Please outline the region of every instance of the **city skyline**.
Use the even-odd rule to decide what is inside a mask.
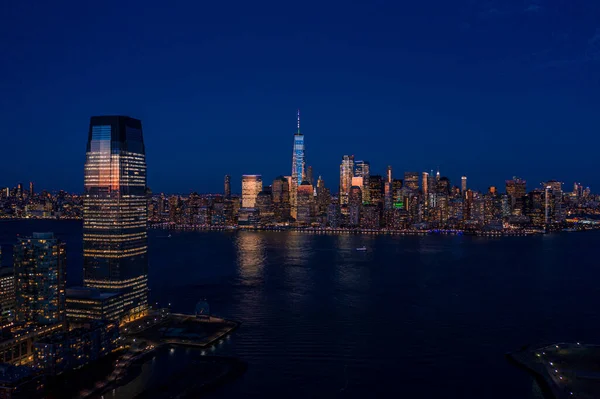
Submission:
[[[506,181],[516,177],[527,176],[523,172],[507,176],[494,184],[481,179],[477,180],[480,185],[474,185],[469,173],[462,172],[455,176],[441,172],[438,164],[436,171],[432,168],[417,172],[410,168],[404,170],[384,161],[374,163],[382,166],[382,170],[374,169],[371,160],[352,154],[340,156],[342,161],[337,168],[344,168],[349,173],[346,184],[341,181],[339,187],[345,186],[346,196],[352,184],[355,166],[360,170],[364,162],[366,166],[367,175],[382,176],[386,181],[391,175],[393,169],[401,174],[409,173],[428,174],[431,178],[435,175],[449,178],[452,185],[463,188],[463,180],[469,179],[469,188],[475,191],[484,192],[491,187],[503,187]],[[297,130],[294,134],[294,142],[292,156],[292,170],[288,177],[290,177],[290,201],[294,202],[294,182],[298,180],[299,184],[308,178],[308,171],[313,174],[313,166],[306,163],[304,136],[300,131],[300,110],[297,109]],[[20,181],[17,183],[7,184],[0,182],[0,189],[9,189],[13,187],[33,194],[34,188],[54,192],[65,189],[63,188],[49,188],[40,185],[34,181]],[[581,184],[585,187],[590,187],[587,181],[575,178],[563,180],[553,177],[552,171],[547,174],[543,174],[539,182],[539,186],[534,184],[532,180],[527,178],[523,179],[530,182],[528,189],[545,188],[545,181],[555,180],[570,186],[572,183]],[[170,191],[148,185],[148,187],[156,192],[185,195],[193,192],[203,194],[220,194],[224,193],[223,176],[220,176],[220,185],[213,190],[205,190],[201,188],[179,191]],[[242,194],[242,179],[233,179],[233,190],[231,182],[232,173],[225,173],[227,191],[236,194]],[[278,176],[286,176],[285,170],[271,174],[258,173],[257,176],[267,176],[267,181]],[[332,180],[324,179],[328,187],[337,187],[331,181],[335,182],[336,176],[331,175]],[[318,169],[315,176],[330,176],[330,172],[323,173]],[[83,194],[84,190],[67,191],[74,194]],[[554,176],[563,174],[558,167]],[[239,177],[252,176],[244,172]],[[314,177],[315,181],[311,184],[316,187],[316,177]],[[332,194],[338,193],[337,189],[333,189]],[[97,118],[109,118],[112,116],[102,116]],[[339,172],[336,179],[342,179]],[[344,166],[350,158],[350,164]],[[364,183],[368,185],[368,176]],[[255,169],[249,165],[248,169]],[[295,180],[293,175],[298,176]],[[457,168],[448,168],[452,170]]]
[[[294,133],[294,110],[302,109],[302,129],[308,139],[308,162],[326,182],[336,181],[339,158],[346,153],[371,162],[372,173],[383,174],[388,163],[396,170],[428,171],[439,168],[454,181],[467,174],[471,186],[483,190],[516,175],[533,182],[552,178],[567,182],[577,179],[592,187],[600,186],[592,156],[584,149],[598,145],[600,86],[598,17],[600,4],[588,1],[578,7],[534,1],[475,1],[459,5],[437,0],[433,3],[375,4],[370,2],[341,8],[334,4],[305,4],[299,9],[286,4],[227,7],[222,4],[177,6],[167,10],[145,3],[131,2],[126,10],[144,9],[145,17],[136,20],[134,30],[127,12],[106,3],[101,13],[102,23],[90,24],[86,21],[98,19],[98,7],[74,2],[64,9],[45,4],[11,4],[0,16],[5,42],[2,53],[13,62],[0,64],[0,85],[4,94],[0,111],[4,141],[0,149],[3,166],[0,185],[34,181],[41,188],[82,192],[83,137],[90,115],[126,114],[144,121],[150,171],[147,182],[153,190],[168,192],[220,192],[223,176],[257,173],[270,177],[289,173],[290,134]],[[79,34],[66,36],[61,26],[66,24]],[[213,16],[199,24],[196,15]],[[233,192],[239,192],[239,180],[235,178]]]

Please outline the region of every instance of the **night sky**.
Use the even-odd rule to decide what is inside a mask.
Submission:
[[[39,188],[81,191],[89,116],[122,113],[143,120],[150,186],[154,192],[221,192],[224,174],[232,175],[233,191],[239,191],[241,175],[259,173],[268,182],[278,175],[291,173],[292,144],[297,107],[301,109],[307,161],[334,192],[338,190],[340,157],[346,153],[371,162],[372,174],[383,173],[390,163],[396,173],[439,169],[456,185],[465,173],[471,187],[483,190],[517,174],[527,180],[529,190],[545,179],[560,179],[569,191],[576,180],[600,192],[600,177],[595,160],[600,141],[600,0],[461,0],[333,2],[247,1],[55,1],[4,1],[0,6],[0,187],[33,180]]]

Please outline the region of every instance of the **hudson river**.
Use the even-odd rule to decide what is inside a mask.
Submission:
[[[537,385],[527,373],[509,364],[503,355],[530,343],[565,341],[600,343],[600,311],[600,232],[562,233],[529,237],[486,238],[463,236],[318,235],[289,232],[186,232],[149,230],[149,273],[152,302],[172,303],[173,311],[193,313],[196,302],[206,297],[214,314],[243,322],[240,328],[233,336],[207,354],[234,355],[248,362],[248,370],[242,377],[207,396],[214,398],[239,397],[277,397],[296,398],[319,397],[360,398],[366,397],[531,399],[541,397]],[[0,221],[0,237],[4,266],[11,265],[12,247],[17,234],[26,235],[36,231],[52,231],[67,243],[69,284],[80,284],[82,272],[82,229],[79,221]],[[159,352],[135,381],[104,398],[129,397],[183,366],[191,349]],[[367,252],[355,251],[365,245]]]

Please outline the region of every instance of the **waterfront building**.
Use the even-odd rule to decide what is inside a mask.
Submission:
[[[527,199],[525,211],[525,215],[529,218],[532,225],[540,227],[544,225],[545,221],[545,191],[536,189],[527,194]]]
[[[296,219],[297,223],[304,225],[308,225],[312,222],[312,218],[314,214],[314,190],[312,185],[309,182],[305,181],[298,187],[297,210],[297,217]]]
[[[543,185],[550,188],[553,199],[552,209],[552,213],[550,217],[552,223],[559,223],[564,221],[563,207],[562,205],[563,199],[562,182],[554,180],[550,180]]]
[[[521,215],[523,210],[523,198],[526,194],[526,181],[522,179],[514,176],[512,180],[506,180],[506,193],[509,197],[511,214],[516,215]]]
[[[354,155],[344,155],[342,161],[340,165],[340,177],[339,196],[339,200],[341,205],[347,205],[349,193],[352,186],[352,179],[354,176]]]
[[[369,187],[370,187],[369,183],[370,179],[370,165],[368,161],[359,160],[354,163],[355,167],[354,176],[362,178],[362,184],[361,188],[363,200],[363,202],[367,204],[370,203],[370,192]],[[356,185],[353,182],[352,185]]]
[[[242,175],[242,208],[255,208],[257,195],[261,192],[263,188],[261,175]]]
[[[52,325],[64,323],[65,319],[66,253],[64,243],[54,237],[53,233],[33,233],[33,237],[19,238],[14,248],[14,269],[16,312],[15,323],[23,327]]]
[[[372,204],[368,204],[363,206],[360,219],[360,227],[364,229],[380,229],[380,209],[376,205]]]
[[[283,176],[279,176],[273,180],[272,187],[272,194],[274,217],[275,221],[280,222],[284,222],[289,220],[291,214],[289,184],[287,179]]]
[[[339,203],[336,201],[332,201],[327,208],[327,225],[333,228],[337,228],[341,226],[341,212]]]
[[[408,187],[407,188],[416,192],[419,190],[419,173],[417,172],[405,172],[404,177],[404,187]]]
[[[97,360],[109,354],[119,346],[119,325],[115,322],[107,322],[95,321],[88,326],[73,329],[38,340],[33,345],[33,363],[36,368],[50,375],[54,375],[81,367]]]
[[[96,116],[91,118],[88,137],[84,178],[83,225],[84,274],[83,281],[85,286],[109,291],[125,293],[125,305],[122,316],[124,321],[138,317],[146,313],[148,307],[147,208],[146,160],[141,121],[125,116]]]
[[[300,130],[300,112],[298,109],[297,118],[297,131],[294,135],[292,163],[292,170],[290,186],[291,217],[296,218],[297,216],[297,194],[298,188],[306,178],[305,169],[305,151],[304,136]]]
[[[471,190],[466,190],[463,195],[464,195],[463,208],[463,220],[465,221],[469,221],[473,219],[473,212],[474,192]]]
[[[349,210],[349,225],[353,227],[358,226],[360,222],[360,216],[362,204],[363,203],[362,196],[362,191],[360,186],[352,186],[350,190],[349,197],[349,202],[348,206]]]
[[[272,197],[272,191],[270,186],[266,186],[257,196],[256,203],[256,207],[259,212],[260,223],[268,225],[274,223],[274,209]]]
[[[316,193],[317,211],[318,214],[326,214],[328,207],[331,202],[331,197],[330,190],[327,188],[325,186],[324,180],[319,176],[316,189]]]
[[[123,292],[112,292],[102,291],[95,288],[85,287],[74,287],[66,289],[66,316],[70,324],[76,324],[88,323],[96,320],[107,321],[119,321],[125,307]]]
[[[224,196],[227,200],[228,199],[231,197],[231,176],[229,175],[225,175],[224,180]]]
[[[183,219],[183,210],[182,208],[183,204],[181,199],[178,195],[174,195],[169,198],[169,220],[171,223],[180,224]]]
[[[237,214],[237,222],[238,226],[243,227],[257,227],[260,221],[259,211],[254,208],[240,208]]]
[[[214,201],[210,209],[210,222],[211,226],[226,226],[226,210],[225,203],[221,197],[219,201]]]

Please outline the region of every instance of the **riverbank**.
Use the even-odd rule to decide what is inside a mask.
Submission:
[[[600,398],[600,363],[596,362],[600,355],[600,345],[584,345],[580,343],[556,343],[558,344],[545,345],[533,348],[526,347],[517,352],[506,354],[513,363],[527,371],[535,377],[547,398],[560,399],[572,398],[585,399]]]
[[[414,229],[399,230],[385,229],[336,228],[306,227],[274,226],[217,226],[195,225],[174,225],[169,223],[151,224],[150,228],[155,229],[181,231],[221,231],[226,232],[249,231],[280,232],[294,232],[310,234],[327,234],[338,235],[342,234],[353,235],[377,235],[400,236],[454,235],[465,235],[490,237],[513,236],[528,236],[540,234],[546,233],[541,229],[497,230],[483,231],[455,229],[424,229],[420,230]],[[170,238],[167,234],[164,238]]]
[[[124,334],[126,345],[129,349],[114,362],[114,367],[111,373],[101,380],[97,381],[92,389],[80,391],[77,397],[81,398],[100,397],[109,392],[118,390],[135,381],[142,373],[145,364],[154,359],[159,353],[172,352],[172,346],[181,346],[199,350],[187,366],[175,375],[168,378],[168,383],[162,382],[161,389],[164,395],[158,397],[195,397],[201,392],[221,385],[241,375],[246,369],[246,363],[236,358],[206,356],[205,350],[221,342],[240,326],[239,322],[216,317],[198,318],[192,315],[178,314],[163,314],[160,309],[156,314],[151,314],[128,324],[127,330]],[[157,386],[152,385],[152,393],[142,397],[155,397],[154,392]]]

